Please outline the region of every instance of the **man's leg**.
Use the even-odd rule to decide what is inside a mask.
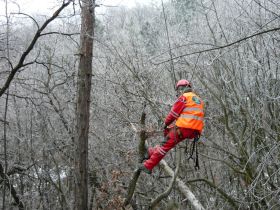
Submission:
[[[195,137],[195,131],[191,129],[182,128],[176,128],[181,130],[180,131],[173,129],[170,130],[167,136],[167,141],[162,144],[164,145],[160,146],[156,146],[155,148],[149,148],[148,153],[149,151],[149,159],[144,162],[144,167],[150,171],[156,166],[169,150],[176,146],[178,143],[187,138],[189,138],[191,139]]]
[[[149,170],[152,171],[152,170],[160,161],[170,149],[171,149],[178,143],[182,140],[184,139],[180,138],[176,130],[175,129],[171,129],[168,134],[167,137],[167,141],[162,144],[164,145],[160,146],[156,146],[155,148],[149,150],[150,156],[150,158],[144,162],[144,166]]]

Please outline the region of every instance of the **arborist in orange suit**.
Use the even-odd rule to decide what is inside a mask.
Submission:
[[[178,81],[176,85],[177,96],[178,98],[171,108],[171,110],[165,119],[163,128],[165,140],[161,146],[157,146],[153,148],[148,148],[146,160],[140,167],[140,170],[150,174],[154,168],[166,154],[169,150],[173,148],[180,142],[185,139],[190,139],[197,138],[202,132],[204,125],[204,113],[203,108],[204,104],[200,97],[193,92],[191,83],[188,81],[183,79]],[[170,125],[176,120],[175,126],[171,127]]]

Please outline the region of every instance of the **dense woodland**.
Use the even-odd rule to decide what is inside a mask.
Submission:
[[[124,6],[108,7],[100,1],[58,1],[50,15],[26,14],[20,11],[11,13],[8,8],[15,2],[7,0],[4,4],[7,12],[0,17],[0,144],[0,209],[79,209],[76,197],[84,198],[88,209],[223,209],[280,209],[280,102],[280,0],[176,0],[156,1],[150,5],[129,8]],[[141,173],[137,181],[132,198],[128,199],[130,185],[141,156],[141,145],[144,139],[147,145],[154,146],[162,141],[161,129],[165,117],[176,99],[174,87],[177,80],[184,78],[193,82],[194,90],[205,102],[205,128],[201,138],[203,143],[198,145],[200,169],[195,171],[193,159],[188,160],[191,146],[189,141],[183,142],[167,154],[162,164],[154,169],[152,175]],[[88,66],[83,66],[84,49],[89,50]],[[167,193],[151,208],[151,202],[168,189]],[[80,175],[86,179],[84,188],[77,181]],[[85,141],[78,138],[79,128],[85,135]],[[184,189],[193,194],[195,201],[186,196]],[[79,162],[84,164],[83,176]],[[82,21],[91,15],[90,21]],[[90,46],[93,40],[92,57]],[[166,167],[171,170],[171,174],[167,172]],[[86,105],[81,104],[82,98]],[[84,74],[81,69],[87,70]]]

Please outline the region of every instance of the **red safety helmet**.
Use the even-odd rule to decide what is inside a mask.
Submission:
[[[177,91],[178,87],[183,86],[187,86],[191,88],[192,86],[190,82],[188,80],[182,79],[183,80],[179,80],[176,85],[176,89]]]

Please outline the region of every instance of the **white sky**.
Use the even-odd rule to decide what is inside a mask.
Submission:
[[[61,5],[61,0],[7,0],[8,3],[8,11],[11,12],[19,12],[30,14],[30,15],[34,14],[51,15],[53,11]],[[139,5],[160,4],[161,0],[96,0],[97,4],[102,4],[108,6],[125,6],[130,8]],[[5,2],[6,0],[0,0],[0,15],[4,15],[5,13]],[[104,12],[104,7],[101,7],[96,10],[97,13],[103,10]]]

